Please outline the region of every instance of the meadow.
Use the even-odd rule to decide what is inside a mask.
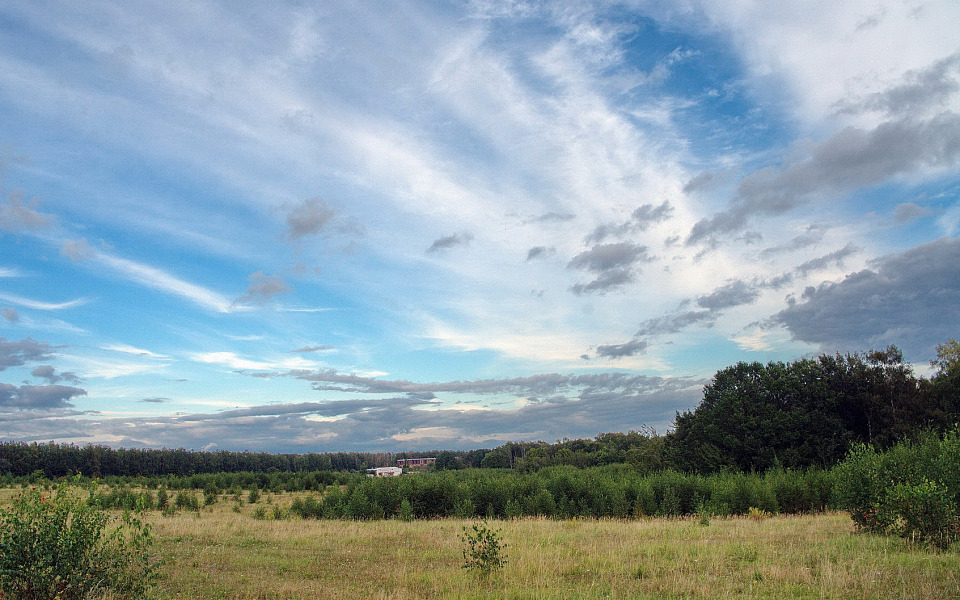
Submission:
[[[899,598],[960,599],[960,551],[937,551],[901,538],[856,532],[848,514],[839,512],[761,517],[690,518],[602,519],[560,519],[529,518],[489,521],[489,526],[501,531],[508,563],[487,579],[463,568],[463,529],[476,521],[457,519],[356,521],[253,517],[277,509],[282,515],[291,494],[267,495],[256,504],[238,505],[225,500],[197,512],[187,511],[164,517],[156,511],[148,514],[162,562],[162,578],[156,589],[157,598],[251,599],[368,598],[397,600],[431,598],[595,599],[606,598],[807,598],[814,599]]]

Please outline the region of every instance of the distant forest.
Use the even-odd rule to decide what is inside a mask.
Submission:
[[[896,347],[859,354],[827,355],[785,363],[738,363],[717,372],[705,388],[702,402],[693,410],[677,414],[673,430],[661,436],[651,430],[601,434],[592,439],[563,440],[556,442],[511,442],[492,449],[390,453],[347,453],[272,454],[263,452],[193,451],[182,449],[113,449],[105,446],[8,442],[0,443],[0,474],[9,478],[38,477],[55,478],[79,474],[88,477],[124,477],[183,476],[219,473],[263,473],[328,471],[355,472],[374,467],[395,465],[398,458],[437,457],[432,470],[487,468],[534,472],[546,467],[568,465],[582,468],[625,463],[644,474],[668,470],[704,474],[726,471],[761,472],[777,467],[790,469],[829,468],[840,462],[854,444],[863,443],[882,450],[924,431],[944,432],[960,422],[960,343],[952,339],[938,347],[932,378],[917,377]]]

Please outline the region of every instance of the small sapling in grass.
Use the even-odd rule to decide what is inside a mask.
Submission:
[[[464,526],[461,538],[463,545],[462,554],[464,561],[462,567],[477,573],[482,577],[488,577],[493,571],[503,568],[507,561],[505,552],[506,546],[502,539],[501,531],[489,528],[486,521],[475,522],[471,527]]]

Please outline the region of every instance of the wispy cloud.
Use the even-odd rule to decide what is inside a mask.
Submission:
[[[31,299],[11,294],[4,293],[0,293],[0,301],[2,301],[33,309],[51,311],[63,310],[87,304],[90,300],[87,298],[78,298],[73,300],[62,302],[49,302]]]
[[[123,276],[143,286],[183,298],[199,306],[216,312],[225,313],[235,310],[234,303],[222,295],[206,288],[180,279],[162,269],[99,252],[96,260]]]
[[[101,346],[102,349],[122,353],[153,358],[168,358],[167,356],[126,344],[111,344],[107,345]]]
[[[220,351],[216,352],[192,353],[190,359],[200,363],[219,365],[228,367],[233,370],[246,371],[271,371],[278,372],[293,369],[306,369],[315,367],[316,363],[300,357],[282,357],[276,360],[258,360],[245,358],[231,351]]]

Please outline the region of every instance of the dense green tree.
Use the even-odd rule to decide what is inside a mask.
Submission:
[[[942,344],[937,346],[937,359],[931,361],[931,366],[937,369],[930,382],[930,393],[934,398],[939,407],[944,411],[946,420],[956,424],[960,421],[960,342],[956,339],[952,339]]]
[[[930,384],[915,377],[898,348],[892,346],[865,354],[829,355],[787,363],[740,363],[719,371],[705,388],[702,403],[694,410],[677,414],[674,432],[667,437],[665,452],[669,463],[680,469],[697,472],[712,472],[724,469],[763,471],[775,466],[789,467],[830,466],[841,460],[852,442],[858,441],[886,448],[905,437],[926,429],[947,427],[951,421],[951,411],[945,400],[930,392]]]

